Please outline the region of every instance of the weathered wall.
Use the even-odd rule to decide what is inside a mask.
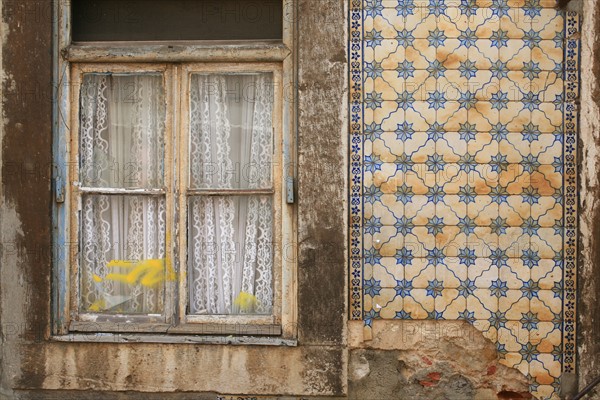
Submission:
[[[395,398],[400,399],[496,399],[508,394],[513,398],[529,398],[527,379],[518,371],[500,364],[495,345],[487,339],[473,326],[463,321],[388,321],[381,320],[373,322],[373,340],[365,343],[362,338],[362,323],[351,323],[349,328],[349,344],[351,349],[349,365],[349,398],[362,400]]]
[[[485,370],[480,363],[486,356],[474,361],[471,357],[473,349],[461,346],[455,338],[434,336],[439,339],[421,340],[408,347],[395,331],[404,329],[402,323],[395,323],[379,330],[380,340],[386,346],[375,346],[368,342],[350,340],[350,394],[358,397],[383,398],[393,393],[402,393],[399,398],[492,398],[528,390],[524,380],[514,381],[515,387],[501,388],[511,381],[500,375],[489,381],[480,379]],[[600,100],[600,89],[597,83],[600,73],[600,42],[598,38],[600,9],[596,1],[582,1],[575,0],[562,2],[568,9],[580,12],[583,16],[582,88],[580,102],[581,118],[580,191],[581,195],[580,236],[579,290],[578,294],[579,314],[578,338],[579,342],[578,374],[574,380],[571,375],[562,380],[565,393],[572,394],[577,390],[577,379],[581,388],[599,374],[600,350],[600,308],[597,301],[597,294],[600,289],[600,255],[598,241],[600,237],[600,213],[598,201],[600,193],[598,186],[599,137],[598,130],[600,126],[598,107]],[[425,379],[431,372],[435,378],[441,369],[446,370],[440,375],[459,377],[465,383],[463,388],[453,386],[453,379]],[[431,350],[433,344],[435,356],[431,359],[435,367],[431,368],[413,361]],[[411,329],[426,330],[442,324],[429,325],[411,322]],[[354,370],[360,371],[366,377],[356,378]],[[472,344],[477,348],[477,341],[481,339],[479,335]],[[454,347],[458,351],[453,354],[449,349]],[[596,389],[595,396],[600,396],[600,389]],[[477,389],[485,392],[473,394]],[[418,386],[430,386],[424,389]],[[351,326],[350,338],[353,330]]]
[[[51,18],[38,12],[39,7],[27,9],[27,13],[17,15],[16,2],[2,1],[3,32],[2,69],[3,73],[2,86],[2,197],[0,201],[1,221],[2,267],[0,271],[0,288],[2,347],[2,389],[9,390],[22,380],[23,368],[30,363],[28,374],[35,385],[40,384],[40,372],[44,363],[32,352],[33,346],[28,345],[38,336],[46,334],[49,321],[50,235],[50,182],[48,178],[48,168],[51,162],[51,128],[52,114],[51,87],[52,83]],[[27,6],[40,5],[27,2]],[[47,255],[39,253],[45,250]]]
[[[468,324],[376,322],[372,342],[363,342],[361,323],[346,325],[346,167],[347,129],[346,14],[347,0],[299,0],[299,75],[299,206],[298,235],[299,251],[299,346],[294,348],[248,346],[56,343],[47,341],[49,321],[51,197],[48,167],[51,159],[51,35],[50,0],[2,1],[2,121],[0,128],[2,183],[0,190],[0,342],[0,397],[12,399],[129,398],[215,399],[216,393],[239,394],[277,394],[348,397],[357,399],[382,398],[491,398],[515,396],[527,389],[521,375],[497,363],[493,346]],[[580,386],[590,381],[600,371],[600,308],[596,299],[600,285],[600,191],[597,171],[600,164],[600,88],[596,85],[600,74],[600,8],[595,0],[584,0],[583,57],[581,115],[581,258],[580,269],[579,374]],[[148,391],[173,393],[150,396]]]
[[[583,11],[580,116],[580,187],[580,246],[578,298],[578,344],[579,368],[578,373],[579,387],[582,388],[600,374],[600,303],[597,298],[600,291],[600,183],[599,179],[600,163],[600,64],[600,6],[597,0],[582,0],[580,7]],[[600,398],[600,388],[597,388],[588,398]]]
[[[345,216],[346,80],[345,36],[346,14],[344,0],[299,1],[298,73],[300,120],[298,127],[299,145],[299,219],[298,223],[299,269],[298,293],[299,343],[298,347],[149,344],[119,344],[61,343],[48,341],[50,316],[51,239],[51,199],[49,169],[52,158],[52,4],[50,0],[3,1],[2,51],[3,93],[1,134],[2,180],[1,204],[2,266],[0,271],[1,365],[0,391],[8,398],[82,398],[77,391],[131,391],[131,398],[148,398],[138,392],[181,392],[267,395],[271,394],[327,396],[343,395],[346,391],[345,310],[345,247],[346,241]],[[74,391],[67,394],[53,391],[58,389]],[[106,394],[107,398],[124,398],[120,396]],[[314,176],[320,176],[323,180],[317,183]]]
[[[384,324],[376,322],[373,342],[363,342],[360,324],[356,326],[350,325],[349,392],[352,398],[389,398],[394,395],[398,398],[467,398],[482,399],[526,397],[527,387],[522,377],[498,365],[493,354],[478,350],[488,347],[477,332],[469,333],[470,341],[463,341],[451,331],[444,331],[442,323],[421,323],[412,321],[408,324],[392,322]],[[600,78],[600,5],[596,0],[561,2],[570,10],[580,12],[583,17],[580,108],[580,217],[578,289],[578,368],[575,381],[567,377],[563,382],[565,392],[571,394],[584,387],[600,374],[600,304],[597,299],[600,287],[600,87],[598,83]],[[597,387],[587,398],[600,398],[600,388]],[[476,352],[478,357],[471,357]]]
[[[346,299],[340,302],[336,295],[346,291],[346,218],[347,200],[346,196],[347,102],[346,17],[346,0],[330,0],[324,1],[300,0],[298,11],[299,18],[298,35],[298,130],[299,134],[298,149],[299,170],[298,177],[298,221],[299,264],[298,269],[300,290],[299,301],[307,306],[299,308],[299,338],[304,343],[323,345],[341,345],[345,343],[344,333],[346,316]]]

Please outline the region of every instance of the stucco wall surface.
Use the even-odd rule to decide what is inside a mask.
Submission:
[[[578,381],[580,389],[584,387],[600,374],[600,303],[598,299],[600,288],[600,185],[599,177],[600,165],[600,38],[600,5],[597,0],[583,0],[572,5],[583,14],[582,45],[580,115],[580,193],[580,246],[578,298]],[[600,398],[600,388],[597,387],[588,398]]]
[[[298,252],[299,256],[298,293],[299,345],[295,347],[155,344],[63,343],[49,341],[52,250],[51,245],[51,207],[52,197],[50,173],[52,158],[52,2],[48,0],[9,1],[2,0],[2,89],[3,93],[1,135],[2,179],[0,219],[2,246],[2,267],[0,271],[1,337],[0,393],[9,398],[66,398],[54,390],[72,391],[71,398],[78,398],[80,391],[101,392],[107,398],[123,398],[108,392],[121,391],[145,399],[143,393],[175,392],[268,395],[337,396],[346,392],[345,309],[345,181],[346,71],[345,4],[343,0],[318,2],[304,0],[298,1],[298,58],[298,106],[302,111],[298,125],[299,153]],[[314,176],[323,177],[318,185]]]

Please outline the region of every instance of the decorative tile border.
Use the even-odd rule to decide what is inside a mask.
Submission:
[[[577,237],[578,227],[577,223],[578,197],[577,145],[578,121],[579,117],[576,101],[579,96],[579,81],[580,41],[578,37],[580,30],[580,23],[578,14],[574,12],[566,12],[565,24],[566,43],[565,50],[565,81],[564,130],[565,136],[563,152],[564,168],[564,194],[565,198],[564,221],[564,267],[563,284],[564,288],[563,309],[563,358],[562,362],[563,372],[574,373],[576,366],[576,314],[577,262]]]
[[[503,0],[351,0],[349,30],[351,127],[350,176],[350,319],[364,320],[367,339],[373,319],[466,319],[496,343],[504,364],[519,369],[531,379],[531,393],[541,398],[556,398],[560,386],[560,372],[575,372],[577,213],[577,100],[579,87],[579,19],[576,13],[555,12],[552,0],[525,0],[512,8]],[[519,89],[516,95],[503,87],[460,91],[459,96],[448,101],[448,85],[474,78],[480,83],[499,74]],[[498,193],[481,171],[487,167],[499,175],[508,167],[515,167],[520,179],[508,180]],[[448,165],[479,174],[484,180],[471,185],[470,177],[459,185],[460,176],[439,177]],[[444,238],[449,232],[468,246],[451,250]],[[457,29],[456,20],[464,17],[477,22],[465,29]],[[498,125],[477,130],[474,121],[496,121]],[[460,114],[469,115],[455,132],[443,128],[461,120]],[[487,135],[506,136],[494,144],[477,139]],[[485,198],[499,199],[497,208],[485,206]],[[535,187],[533,179],[546,179],[547,188]],[[482,8],[500,21],[479,16]],[[485,195],[478,191],[483,183],[493,190]],[[460,234],[480,241],[474,248]],[[502,121],[501,110],[516,117]],[[527,79],[537,88],[522,90]],[[562,208],[562,218],[548,219]],[[552,186],[558,176],[563,187]],[[448,51],[440,65],[440,51]],[[452,64],[450,55],[462,61]],[[526,176],[532,184],[518,181]],[[455,12],[448,22],[445,13]],[[457,218],[444,221],[452,212]],[[519,155],[520,146],[528,147]]]
[[[363,50],[362,46],[363,34],[362,0],[351,0],[349,27],[350,39],[349,43],[350,65],[350,147],[350,253],[350,320],[363,320],[363,298],[362,294],[363,268],[362,257],[363,253],[362,216],[362,194],[363,182],[362,171],[363,149]]]

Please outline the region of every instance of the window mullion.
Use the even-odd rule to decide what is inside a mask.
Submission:
[[[89,194],[104,194],[111,195],[109,194],[122,195],[164,195],[168,192],[164,189],[155,188],[153,189],[133,189],[113,188],[91,187],[77,187],[77,191],[82,195]]]
[[[168,65],[164,74],[167,106],[165,137],[165,145],[164,174],[166,193],[166,217],[167,225],[165,241],[167,254],[166,253],[165,273],[166,277],[165,292],[165,305],[164,309],[166,322],[172,325],[175,321],[175,301],[177,293],[177,269],[178,267],[176,253],[177,247],[175,243],[178,231],[177,226],[177,221],[175,217],[177,208],[176,202],[175,185],[177,178],[175,171],[177,153],[175,150],[177,144],[176,135],[178,118],[174,118],[178,100],[178,93],[176,88],[177,76],[176,66]]]
[[[188,189],[187,192],[188,196],[241,196],[264,195],[273,195],[276,191],[273,189],[233,189],[229,190],[225,189]]]
[[[177,220],[179,224],[177,231],[177,236],[178,251],[177,256],[179,268],[178,273],[177,313],[176,311],[178,324],[185,324],[185,320],[187,312],[186,308],[188,295],[187,290],[187,198],[189,159],[189,138],[188,140],[189,122],[187,117],[189,108],[188,77],[186,69],[178,65],[176,68],[177,72],[177,84],[173,86],[177,89],[177,109],[173,112],[177,117],[177,136],[178,140],[177,147],[177,180],[176,184],[177,190],[177,205],[178,209]]]

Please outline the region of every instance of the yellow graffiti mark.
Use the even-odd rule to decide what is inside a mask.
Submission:
[[[258,305],[258,299],[253,295],[249,293],[245,292],[240,292],[240,293],[235,300],[234,303],[236,306],[240,307],[240,311],[248,313],[253,312]]]
[[[107,264],[107,268],[113,269],[118,267],[129,272],[123,273],[110,273],[106,275],[104,279],[97,275],[93,277],[94,281],[100,283],[103,281],[109,281],[120,282],[128,284],[140,284],[147,287],[152,287],[165,280],[173,281],[177,278],[169,260],[161,259],[148,259],[140,261],[112,260]]]
[[[89,311],[98,312],[107,309],[105,300],[104,299],[101,299],[97,300],[89,306]]]
[[[119,312],[123,312],[123,304],[127,302],[131,299],[131,296],[120,295],[116,295],[116,296],[104,294],[103,297],[97,300],[89,306],[89,311],[97,312],[105,310],[113,310]]]

